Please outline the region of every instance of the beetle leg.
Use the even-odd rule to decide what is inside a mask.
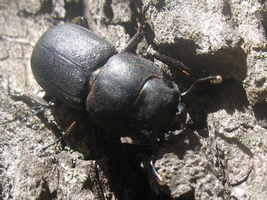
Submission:
[[[52,108],[56,107],[56,100],[54,97],[52,100],[48,102],[42,98],[29,94],[22,94],[15,92],[9,92],[9,96],[16,101],[21,101],[28,105],[30,107],[34,110],[35,110],[36,114],[43,111],[43,108]]]
[[[195,87],[197,85],[200,83],[205,82],[210,82],[212,84],[221,84],[223,80],[222,76],[218,75],[214,75],[216,76],[210,76],[198,79],[193,82],[189,89],[186,90],[186,91],[181,94],[181,96],[187,96]]]
[[[28,105],[30,108],[34,110],[34,114],[40,119],[45,126],[52,130],[55,135],[57,136],[61,135],[61,132],[58,127],[55,123],[50,121],[45,115],[43,107],[49,108],[49,103],[47,103],[44,99],[37,97],[35,97],[31,95],[21,94],[14,92],[10,92],[10,89],[9,91],[9,96],[16,101],[21,101]]]
[[[148,9],[151,4],[149,3],[145,5],[142,12],[142,19],[140,27],[136,34],[132,37],[126,46],[122,51],[123,52],[127,52],[131,51],[136,44],[143,38],[144,33],[144,29],[146,25],[147,21],[147,18],[146,13]]]
[[[143,54],[144,57],[150,59],[154,58],[158,60],[167,65],[179,70],[180,71],[185,74],[189,76],[190,75],[189,73],[190,69],[181,62],[168,56],[161,54],[157,53],[157,52],[152,54],[148,52],[147,52]]]
[[[16,101],[22,101],[32,108],[37,108],[37,110],[40,106],[43,107],[49,107],[49,104],[43,99],[39,97],[28,94],[22,94],[15,92],[11,92],[13,93],[9,93],[10,97]]]
[[[79,25],[87,29],[89,29],[89,27],[87,19],[84,17],[78,16],[80,17],[75,17],[74,19],[69,22],[72,24],[74,24]]]
[[[165,176],[159,173],[154,165],[153,161],[151,159],[149,163],[149,164],[156,179],[159,184],[159,185],[163,186],[167,184],[167,180],[166,180]]]
[[[187,67],[181,62],[165,55],[160,54],[156,52],[156,53],[151,54],[151,53],[146,52],[143,56],[148,59],[154,59],[154,58],[160,61],[169,66],[173,67],[177,69],[183,73],[189,76],[190,76],[189,72],[187,71],[191,70]],[[216,75],[214,76],[210,76],[198,79],[195,81],[193,83],[188,90],[187,90],[181,94],[181,96],[185,96],[193,90],[197,84],[204,82],[209,82],[212,84],[221,84],[223,79],[220,75]]]
[[[139,42],[140,42],[140,41],[143,37],[143,30],[141,29],[144,29],[140,27],[140,28],[136,34],[131,38],[127,45],[121,52],[128,52],[132,50],[135,45]]]
[[[68,128],[65,132],[62,133],[60,137],[59,137],[50,144],[45,147],[40,151],[44,152],[45,151],[52,146],[56,144],[65,137],[70,134],[71,131],[77,123],[77,121],[74,121]]]

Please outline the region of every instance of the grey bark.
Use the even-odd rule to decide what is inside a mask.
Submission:
[[[146,38],[138,45],[136,52],[140,54],[145,51],[158,51],[183,62],[194,71],[192,78],[202,77],[212,74],[221,74],[224,78],[223,84],[215,87],[200,86],[193,95],[185,99],[189,114],[188,118],[189,130],[174,140],[163,144],[153,154],[156,168],[162,176],[166,178],[166,185],[160,186],[147,163],[152,157],[143,159],[143,180],[149,181],[149,186],[143,190],[152,193],[150,198],[168,199],[267,199],[267,87],[266,22],[267,10],[265,1],[242,1],[232,0],[202,1],[166,0],[153,2],[147,13],[150,30],[146,31]],[[79,124],[75,134],[71,134],[66,146],[63,150],[56,145],[51,146],[44,154],[41,150],[55,140],[55,134],[32,111],[25,103],[10,98],[9,90],[41,96],[40,88],[34,80],[30,67],[30,58],[33,47],[44,31],[57,24],[63,23],[77,15],[85,15],[89,22],[90,27],[94,32],[115,45],[118,50],[123,49],[140,24],[141,17],[140,8],[149,1],[107,0],[84,0],[83,2],[75,0],[38,0],[33,2],[13,0],[2,0],[0,4],[0,92],[0,118],[0,199],[126,199],[130,199],[133,191],[119,190],[114,187],[108,161],[102,158],[90,160],[82,159],[93,154],[98,158],[98,152],[95,152],[98,140],[93,136],[99,132],[86,121]],[[83,119],[83,113],[79,113],[63,106],[62,110],[57,113],[46,110],[44,115],[49,119],[48,124],[57,123],[64,132],[75,118]],[[157,62],[160,66],[167,67]]]

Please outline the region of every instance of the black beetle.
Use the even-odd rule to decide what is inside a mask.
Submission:
[[[174,81],[165,77],[161,69],[151,61],[142,57],[129,52],[117,53],[114,46],[82,26],[75,24],[67,24],[55,26],[43,34],[37,43],[32,54],[31,63],[33,73],[37,81],[46,91],[71,107],[78,109],[86,109],[90,118],[95,122],[108,131],[113,133],[117,136],[135,136],[139,138],[146,138],[143,140],[153,140],[158,137],[158,133],[164,130],[174,121],[176,114],[180,112],[181,108],[181,98],[186,92],[182,94]],[[126,49],[127,50],[137,42],[140,35],[139,31]],[[219,75],[197,80],[199,81],[206,80],[216,81],[222,78]]]

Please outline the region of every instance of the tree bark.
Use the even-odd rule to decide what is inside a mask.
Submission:
[[[188,112],[188,130],[171,141],[166,141],[150,155],[142,157],[142,165],[139,158],[122,156],[116,151],[107,153],[105,140],[98,135],[107,134],[86,119],[86,113],[76,111],[64,105],[53,111],[46,109],[43,116],[37,115],[23,102],[14,100],[9,94],[16,92],[38,96],[43,96],[42,90],[35,81],[30,68],[30,58],[34,45],[44,32],[55,25],[67,22],[76,16],[86,16],[91,30],[113,44],[119,51],[126,47],[127,43],[136,32],[142,19],[141,9],[149,1],[109,0],[59,0],[55,1],[45,0],[28,1],[24,0],[3,0],[0,4],[0,89],[1,93],[0,98],[0,199],[143,199],[241,199],[266,199],[267,195],[267,75],[266,32],[267,6],[265,1],[257,1],[217,0],[219,1],[178,0],[152,1],[147,12],[147,27],[145,31],[145,38],[136,47],[136,54],[158,51],[182,62],[192,70],[187,78],[177,77],[184,89],[189,87],[193,80],[210,75],[221,75],[224,79],[222,84],[217,86],[203,84],[196,88],[194,92],[183,100]],[[52,143],[62,133],[56,132],[58,127],[65,132],[74,120],[78,122],[64,143],[52,145],[46,151],[42,150]],[[156,170],[166,179],[166,184],[160,186],[149,164],[150,159],[154,161]],[[156,60],[154,61],[165,70],[169,68]]]

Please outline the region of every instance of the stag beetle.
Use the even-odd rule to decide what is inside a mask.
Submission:
[[[83,17],[78,20],[74,20],[72,23],[56,26],[44,33],[37,43],[32,53],[31,62],[32,71],[39,85],[44,88],[47,92],[66,104],[76,109],[86,109],[90,119],[103,128],[117,136],[133,136],[147,140],[153,140],[158,137],[158,133],[166,129],[175,120],[177,113],[181,114],[181,97],[187,94],[189,90],[183,93],[181,93],[176,83],[172,80],[165,77],[161,69],[151,61],[147,59],[129,52],[133,45],[138,42],[142,32],[138,31],[123,52],[118,53],[113,45],[95,34],[79,22],[85,22]],[[196,82],[204,81],[221,82],[221,76],[212,76],[195,81],[192,88]],[[160,57],[162,61],[167,60]]]

